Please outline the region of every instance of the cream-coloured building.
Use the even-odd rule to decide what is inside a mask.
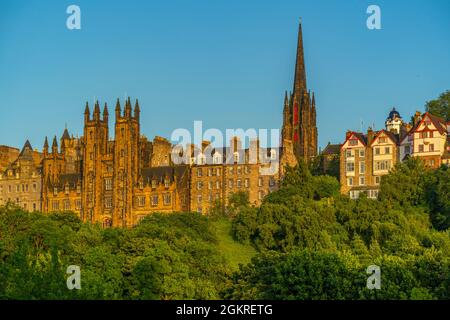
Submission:
[[[27,140],[16,160],[9,164],[4,171],[0,173],[0,205],[4,205],[9,202],[15,203],[17,205],[28,211],[41,211],[41,170],[39,165],[41,160],[41,156],[38,151],[34,151],[28,140]]]
[[[400,159],[404,159],[409,156],[422,158],[426,166],[437,169],[441,164],[449,163],[446,155],[448,152],[448,130],[447,125],[444,120],[427,112],[420,116],[416,114],[415,119],[415,124],[412,129],[408,132],[406,136],[401,139],[400,146]]]

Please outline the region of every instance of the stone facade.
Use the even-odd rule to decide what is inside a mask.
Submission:
[[[100,224],[106,227],[131,227],[147,215],[155,212],[196,211],[207,214],[216,203],[226,206],[231,195],[237,192],[247,192],[251,205],[259,205],[267,194],[277,189],[285,166],[295,166],[299,160],[309,161],[317,154],[317,136],[315,98],[307,91],[301,25],[299,29],[296,67],[293,93],[286,97],[284,109],[281,147],[272,148],[260,147],[258,139],[251,139],[249,147],[244,147],[237,137],[232,138],[229,146],[213,147],[210,142],[204,141],[201,146],[187,145],[180,153],[186,156],[186,163],[173,162],[174,147],[167,139],[156,136],[152,142],[141,134],[140,107],[137,99],[133,107],[129,97],[123,105],[123,111],[120,101],[116,101],[114,128],[109,127],[109,111],[106,103],[101,113],[98,101],[94,104],[92,115],[88,102],[85,107],[83,136],[77,137],[71,136],[66,128],[59,140],[54,136],[51,148],[46,137],[42,154],[33,151],[28,142],[18,159],[0,177],[0,202],[15,199],[26,209],[47,212],[76,212],[83,221]],[[0,163],[10,163],[15,156],[13,149],[0,149]],[[34,165],[24,165],[24,158]]]
[[[28,140],[26,142],[16,160],[9,164],[6,168],[0,175],[0,205],[4,205],[9,202],[13,203],[29,211],[41,211],[41,170],[39,164],[42,156],[36,151],[33,150]]]

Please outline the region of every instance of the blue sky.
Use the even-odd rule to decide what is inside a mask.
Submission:
[[[142,133],[152,138],[156,135],[169,137],[175,128],[192,129],[194,120],[202,120],[204,128],[269,128],[279,128],[282,120],[282,107],[285,90],[292,90],[298,22],[302,16],[308,88],[315,92],[320,146],[330,141],[336,143],[343,141],[347,129],[358,130],[374,123],[376,129],[381,129],[390,107],[395,106],[407,120],[416,109],[423,110],[424,102],[436,97],[450,86],[450,0],[400,0],[392,1],[370,0],[323,1],[205,0],[126,1],[44,1],[2,0],[0,4],[0,144],[21,147],[28,138],[34,147],[41,149],[45,136],[61,135],[66,124],[72,134],[82,134],[84,105],[87,100],[92,104],[95,98],[110,105],[110,115],[118,96],[122,101],[126,95],[140,99]],[[71,3],[81,7],[81,30],[67,30],[66,25],[66,9]],[[366,29],[367,8],[371,3],[381,7],[382,30]]]

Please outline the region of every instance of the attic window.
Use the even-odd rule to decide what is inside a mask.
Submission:
[[[349,141],[349,145],[352,146],[356,146],[358,144],[358,140],[356,139],[350,139]]]

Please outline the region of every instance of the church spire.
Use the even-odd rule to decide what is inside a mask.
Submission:
[[[306,73],[304,59],[303,43],[302,34],[302,26],[300,21],[299,26],[298,36],[297,49],[296,60],[294,80],[294,84],[293,93],[297,98],[301,98],[303,92],[305,92],[307,87],[306,82]]]

